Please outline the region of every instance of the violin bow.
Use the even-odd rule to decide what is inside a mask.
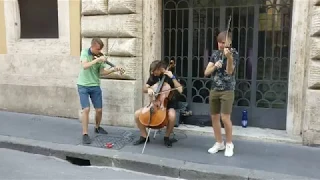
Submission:
[[[225,42],[229,41],[228,40],[229,32],[231,24],[232,16],[230,15],[229,17],[227,29],[226,35],[226,39]],[[229,46],[228,48],[230,48]],[[230,47],[230,44],[229,45]]]
[[[110,51],[106,53],[108,54],[106,55],[102,53],[104,57],[105,56],[107,59],[107,61],[103,62],[106,64],[107,64],[112,67],[116,67],[114,64],[109,61],[108,62],[108,59],[110,56],[111,49],[113,49],[113,47],[115,44],[120,35],[119,30],[120,29],[123,29],[124,23],[123,23],[121,27],[121,28],[118,27],[117,30],[117,36],[110,49],[108,48],[107,52],[108,51]],[[120,73],[122,76],[125,72],[125,71],[123,68],[121,71],[120,69]],[[109,39],[108,37],[108,43],[109,41],[110,37]],[[96,55],[95,58],[97,58]]]
[[[230,14],[227,26],[225,41],[225,44],[229,45],[224,47],[229,49],[232,47],[228,47],[232,44],[229,44],[229,37],[228,39],[229,35],[229,32],[231,24],[232,17]],[[220,61],[222,65],[223,64],[223,60],[225,56],[224,51],[223,49],[222,52],[222,57]],[[221,72],[222,70],[223,72],[223,68],[221,68],[217,70]]]
[[[161,91],[159,93],[155,93],[154,96],[165,93],[165,92],[169,92],[177,89],[181,87],[182,87],[184,86],[180,86],[173,88],[169,90]]]

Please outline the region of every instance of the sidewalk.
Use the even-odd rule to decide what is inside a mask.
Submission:
[[[217,178],[226,179],[305,179],[309,178],[320,179],[320,148],[312,147],[307,147],[295,144],[277,143],[272,143],[235,139],[235,155],[230,158],[224,157],[223,152],[213,155],[207,153],[207,150],[213,145],[214,141],[212,137],[190,133],[177,132],[176,135],[178,142],[174,143],[172,148],[166,148],[163,144],[163,133],[158,134],[153,140],[153,130],[151,134],[151,143],[148,144],[143,155],[141,155],[142,146],[132,146],[132,137],[138,138],[139,134],[137,129],[113,127],[105,127],[109,134],[109,140],[118,140],[119,143],[115,142],[115,147],[112,149],[92,147],[97,146],[107,137],[95,136],[93,133],[93,125],[89,127],[91,138],[100,139],[95,141],[91,147],[81,145],[81,123],[77,120],[15,113],[5,112],[0,112],[0,148],[8,148],[17,149],[29,152],[57,156],[61,158],[71,154],[80,156],[90,159],[94,165],[111,165],[152,174],[164,175],[189,179],[213,179]],[[108,157],[108,161],[103,162],[101,157]],[[96,158],[92,158],[95,154]]]

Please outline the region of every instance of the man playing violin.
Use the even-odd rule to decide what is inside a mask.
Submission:
[[[95,117],[95,124],[94,133],[107,134],[107,130],[106,132],[101,126],[100,128],[100,124],[102,117],[102,92],[100,86],[100,75],[107,75],[114,72],[123,70],[118,67],[109,68],[105,63],[108,59],[104,56],[98,57],[100,58],[95,58],[96,55],[101,54],[101,50],[104,46],[104,43],[98,38],[93,38],[91,42],[91,47],[83,49],[81,53],[80,62],[81,60],[81,66],[80,71],[77,82],[79,96],[82,109],[82,129],[83,127],[82,134],[83,132],[82,142],[85,144],[90,144],[91,140],[88,134],[88,128],[90,107],[89,96],[94,107],[96,112]]]
[[[166,77],[165,78],[164,82],[168,83],[170,85],[171,89],[175,88],[180,94],[183,92],[183,88],[171,71],[167,71],[166,69],[166,65],[163,61],[157,60],[156,60],[151,63],[150,68],[150,76],[144,88],[143,87],[143,92],[149,94],[150,98],[154,95],[154,91],[152,88],[152,86],[159,82],[162,78],[164,76]],[[169,138],[169,137],[173,130],[176,119],[176,112],[174,108],[176,107],[176,102],[173,97],[168,103],[167,106],[167,113],[168,121],[166,125],[167,126],[166,131],[166,133],[164,137],[164,142],[165,146],[170,147],[172,147],[172,142]],[[138,127],[141,133],[140,139],[135,142],[134,141],[134,145],[139,145],[145,143],[147,137],[147,133],[146,128],[139,120],[139,117],[142,111],[142,108],[135,112],[135,120]],[[150,138],[148,138],[147,142],[150,142]]]
[[[220,33],[217,37],[218,47],[219,50],[213,52],[211,56],[210,61],[205,71],[205,76],[210,76],[211,74],[213,78],[211,91],[210,92],[209,101],[211,114],[212,124],[216,141],[212,148],[207,151],[212,154],[225,149],[225,156],[229,157],[233,155],[234,146],[232,142],[232,129],[231,114],[233,106],[234,98],[234,91],[236,82],[235,79],[235,68],[239,58],[238,52],[234,48],[229,48],[231,44],[231,38],[230,34],[225,31]],[[221,112],[221,118],[224,124],[225,129],[226,133],[226,147],[222,140],[221,131],[220,116]]]

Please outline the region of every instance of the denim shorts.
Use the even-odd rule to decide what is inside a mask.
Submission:
[[[100,86],[95,86],[91,87],[78,85],[78,91],[80,99],[80,101],[82,109],[91,107],[90,106],[89,97],[90,97],[92,103],[95,109],[99,109],[102,108],[102,92]]]

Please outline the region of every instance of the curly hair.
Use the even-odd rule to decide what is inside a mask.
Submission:
[[[166,68],[166,63],[164,61],[158,60],[153,61],[150,65],[149,72],[151,73],[157,69],[162,68]]]

